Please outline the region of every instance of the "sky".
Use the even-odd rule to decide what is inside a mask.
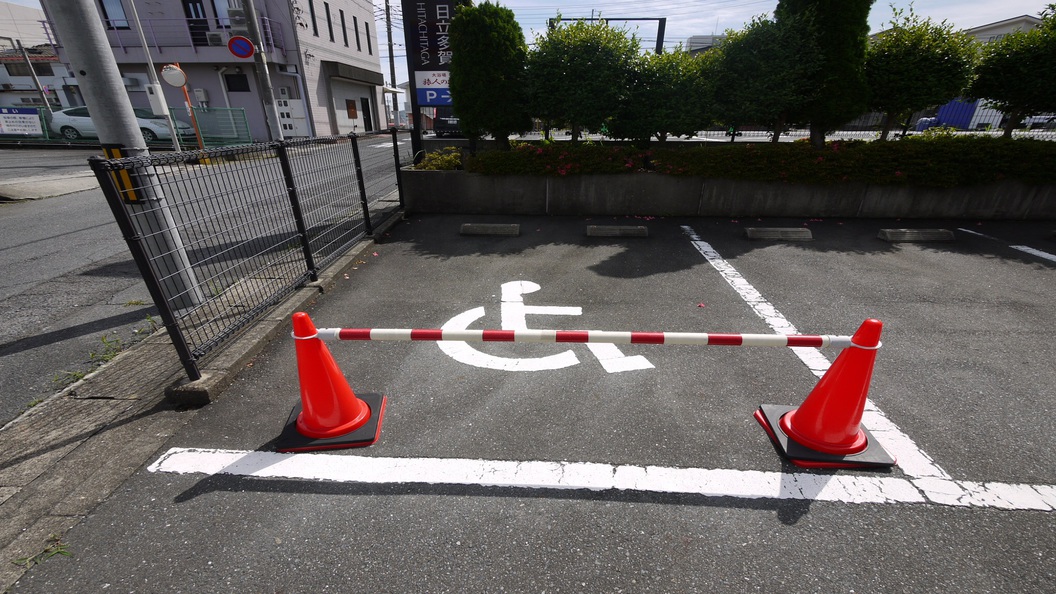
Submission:
[[[667,18],[664,48],[670,49],[694,35],[722,34],[727,29],[740,29],[756,15],[771,15],[778,0],[605,0],[601,2],[586,0],[497,0],[500,4],[513,10],[525,33],[526,42],[532,43],[537,33],[545,32],[547,20],[560,13],[566,18],[588,17],[601,15],[609,19],[611,24],[634,30],[635,25],[643,47],[653,48],[656,38],[656,25],[651,22],[619,23],[618,18]],[[911,5],[918,15],[940,22],[946,20],[958,29],[970,28],[1023,15],[1037,16],[1051,0],[938,0],[892,1],[878,0],[873,6],[869,21],[873,32],[884,30],[892,17],[892,5],[905,10]],[[407,79],[402,27],[398,21],[400,0],[390,0],[393,12],[393,39],[399,83]],[[374,0],[378,22],[375,29],[381,37],[379,46],[382,69],[389,80],[388,49],[384,34],[384,0]],[[4,0],[11,3],[39,8],[40,3],[35,0]]]

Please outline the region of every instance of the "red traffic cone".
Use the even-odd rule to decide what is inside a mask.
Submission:
[[[870,319],[865,321],[851,338],[852,346],[843,350],[799,408],[763,404],[754,416],[782,452],[792,463],[802,467],[829,468],[887,467],[894,466],[895,461],[860,423],[867,398],[882,327],[880,320]]]
[[[317,336],[317,330],[307,313],[299,312],[292,316],[301,398],[301,403],[294,408],[278,441],[278,451],[284,452],[371,446],[379,437],[386,399],[381,394],[367,394],[357,397],[338,367],[327,347]]]

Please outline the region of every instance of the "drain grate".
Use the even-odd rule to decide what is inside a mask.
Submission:
[[[954,241],[955,237],[953,232],[947,229],[881,229],[877,237],[888,242],[945,242]]]
[[[759,240],[809,241],[813,240],[812,231],[806,228],[764,228],[746,227],[745,234],[748,239]]]
[[[489,235],[516,236],[520,235],[520,224],[491,224],[469,223],[463,223],[460,229],[460,235]]]
[[[598,237],[648,237],[648,227],[642,226],[588,225],[586,229],[587,236]]]

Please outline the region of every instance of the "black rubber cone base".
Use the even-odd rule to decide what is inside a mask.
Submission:
[[[291,413],[282,432],[276,441],[276,449],[280,452],[300,452],[320,450],[353,448],[370,446],[379,439],[386,400],[384,395],[373,393],[357,394],[358,399],[365,401],[370,409],[370,418],[365,424],[352,432],[329,438],[312,438],[304,436],[297,430],[296,421],[302,409],[302,405],[299,401]]]
[[[788,460],[797,466],[808,468],[887,468],[895,465],[895,460],[876,440],[866,428],[861,428],[867,439],[868,444],[865,450],[856,454],[843,456],[824,453],[806,447],[789,438],[780,427],[779,421],[784,414],[796,410],[796,407],[763,404],[755,414],[756,419]]]

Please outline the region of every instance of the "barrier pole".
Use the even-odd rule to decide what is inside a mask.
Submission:
[[[321,339],[329,340],[364,341],[451,341],[474,342],[557,343],[588,343],[727,346],[814,347],[819,348],[830,347],[843,348],[854,347],[871,349],[880,347],[863,347],[852,343],[851,336],[835,335],[731,334],[727,333],[647,332],[602,331],[590,330],[569,331],[565,330],[489,330],[441,329],[319,328],[316,335]]]

